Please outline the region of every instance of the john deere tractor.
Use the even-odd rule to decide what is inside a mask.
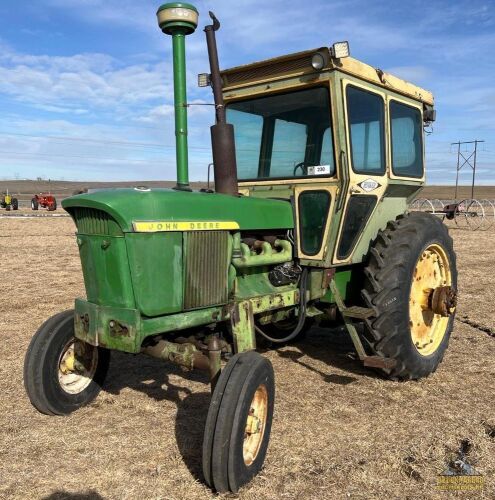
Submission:
[[[215,190],[191,191],[188,179],[187,119],[185,40],[198,26],[198,11],[187,3],[167,3],[158,10],[159,27],[173,42],[177,185],[174,189],[137,188],[102,191],[70,197],[61,203],[75,222],[87,298],[76,298],[74,308],[49,318],[35,334],[26,354],[24,372],[25,386],[32,404],[43,413],[63,416],[94,400],[104,382],[112,350],[150,355],[187,368],[208,370],[213,392],[206,422],[202,454],[204,479],[216,492],[236,491],[260,471],[268,448],[275,398],[274,374],[270,361],[255,351],[260,338],[274,347],[300,338],[312,320],[338,315],[347,328],[361,363],[395,380],[419,379],[435,372],[445,353],[454,322],[457,282],[456,261],[451,239],[442,221],[426,213],[407,213],[408,203],[425,183],[423,127],[435,118],[433,94],[350,57],[347,42],[220,71],[215,38],[220,24],[211,12],[212,24],[205,27],[211,72],[199,76],[200,84],[212,87],[217,121],[211,128]]]
[[[6,209],[6,211],[14,210],[18,210],[19,207],[17,198],[11,196],[7,190],[2,196],[0,200],[0,207]]]

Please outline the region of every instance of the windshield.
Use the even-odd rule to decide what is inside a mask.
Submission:
[[[329,88],[319,87],[311,89],[235,102],[227,106],[227,122],[234,124],[238,175],[239,180],[286,179],[292,178],[334,175],[335,169],[333,146],[333,137],[331,129],[330,116]]]

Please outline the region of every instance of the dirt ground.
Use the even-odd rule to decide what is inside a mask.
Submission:
[[[265,353],[275,366],[277,393],[274,426],[264,471],[237,495],[242,499],[356,499],[495,498],[495,283],[492,273],[495,260],[495,230],[477,233],[452,229],[459,261],[460,301],[454,333],[443,364],[433,376],[419,382],[397,383],[382,379],[353,360],[352,347],[342,332],[313,329],[304,343]],[[31,337],[41,322],[56,312],[72,307],[73,298],[84,294],[73,224],[66,218],[21,219],[0,218],[0,274],[3,286],[0,302],[0,499],[205,499],[214,497],[201,478],[201,439],[210,396],[206,378],[202,373],[188,373],[143,356],[114,354],[104,390],[91,405],[66,418],[41,416],[30,404],[24,392],[22,377],[23,357]],[[461,446],[466,453],[466,459],[485,480],[484,492],[448,493],[436,490],[437,478],[456,457]]]

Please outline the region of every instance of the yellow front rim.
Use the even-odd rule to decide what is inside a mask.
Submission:
[[[440,245],[432,244],[423,251],[418,260],[415,267],[411,289],[409,307],[410,328],[412,341],[419,353],[424,356],[430,355],[436,351],[442,342],[448,328],[449,318],[433,312],[431,305],[431,294],[438,287],[452,285],[452,280],[450,264],[446,253]]]
[[[252,464],[258,455],[263,440],[266,424],[268,408],[268,393],[266,387],[262,384],[257,389],[252,400],[246,422],[243,446],[243,456],[245,464],[248,466]]]

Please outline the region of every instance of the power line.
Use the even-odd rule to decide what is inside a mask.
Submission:
[[[457,145],[457,158],[456,179],[455,198],[457,201],[458,184],[459,172],[465,165],[469,166],[472,170],[472,175],[471,198],[474,199],[474,190],[476,170],[477,150],[478,144],[486,142],[483,140],[477,140],[473,141],[459,141],[456,143],[452,143],[451,146]],[[468,151],[466,146],[466,151],[461,152],[461,145],[472,145],[470,151]],[[461,165],[461,159],[462,158],[463,162]],[[466,153],[466,156],[463,154]]]

